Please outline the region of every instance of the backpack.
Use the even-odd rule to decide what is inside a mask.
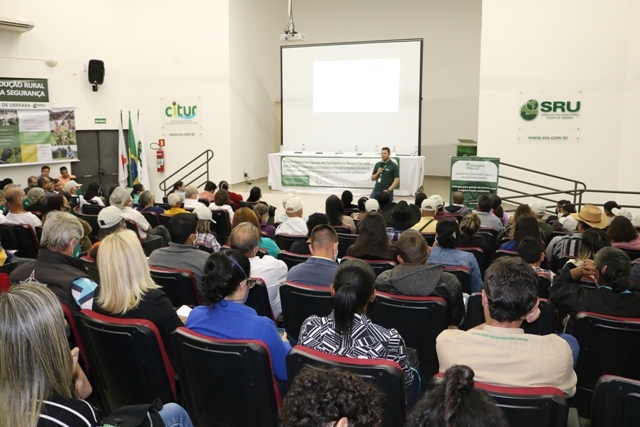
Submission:
[[[130,405],[119,408],[110,414],[103,422],[103,427],[166,427],[158,412],[164,407],[160,399],[155,399],[153,404]]]

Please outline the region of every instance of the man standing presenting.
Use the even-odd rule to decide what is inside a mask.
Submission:
[[[381,151],[381,161],[376,164],[373,170],[371,180],[376,182],[370,197],[377,199],[379,194],[383,192],[389,193],[390,198],[390,202],[393,201],[393,190],[399,185],[399,168],[397,164],[390,160],[390,149],[387,147],[383,147]]]

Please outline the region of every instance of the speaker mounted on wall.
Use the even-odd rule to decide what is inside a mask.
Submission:
[[[104,79],[105,71],[104,62],[101,60],[95,60],[93,59],[89,61],[88,70],[88,77],[89,81],[92,85],[93,91],[98,91],[98,86],[104,83]]]

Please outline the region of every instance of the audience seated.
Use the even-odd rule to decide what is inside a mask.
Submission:
[[[68,212],[76,217],[80,223],[83,229],[83,236],[81,240],[81,251],[85,252],[89,250],[92,244],[89,237],[93,231],[92,226],[85,220],[77,217],[71,208],[70,201],[71,197],[65,192],[59,194],[55,194],[47,200],[47,214],[42,221],[44,225],[50,212],[57,211]]]
[[[292,193],[288,193],[282,197],[282,205],[285,210],[285,213],[284,213],[280,215],[275,219],[275,223],[281,223],[285,222],[288,218],[287,213],[286,215],[286,203],[290,198],[297,197]]]
[[[392,202],[392,200],[391,193],[385,192],[380,192],[376,198],[369,198],[372,199],[377,200],[379,204],[379,211],[381,212],[385,212],[389,209],[393,208],[396,204],[397,203]]]
[[[297,235],[305,235],[307,232],[307,226],[305,221],[302,217],[304,204],[300,198],[294,196],[287,199],[286,203],[284,205],[287,219],[279,225],[275,231],[276,235],[280,234]]]
[[[509,219],[509,215],[505,212],[502,206],[502,199],[497,195],[492,195],[491,198],[491,203],[492,207],[490,212],[496,217],[500,219],[504,227],[508,223]]]
[[[551,224],[556,221],[561,217],[564,216],[563,213],[563,208],[566,203],[570,203],[570,200],[566,200],[562,199],[564,200],[560,200],[556,203],[555,210],[555,215],[549,215],[546,220],[546,222]]]
[[[443,208],[446,212],[460,216],[464,216],[472,212],[470,209],[464,205],[464,193],[458,191],[453,194],[451,204]]]
[[[359,259],[351,259],[340,264],[330,288],[331,295],[334,299],[334,309],[327,317],[311,316],[303,322],[299,336],[299,344],[325,353],[356,358],[379,359],[392,360],[400,365],[404,373],[407,402],[409,407],[413,406],[417,398],[419,383],[416,373],[409,368],[404,341],[395,329],[388,329],[372,323],[366,315],[367,305],[375,299],[375,274],[371,266]]]
[[[203,191],[199,193],[198,198],[199,199],[204,199],[208,201],[210,205],[214,202],[215,192],[217,188],[216,184],[214,182],[210,181],[206,181],[204,185],[204,187]]]
[[[45,287],[36,282],[15,287],[0,295],[0,310],[3,314],[3,320],[0,324],[0,358],[2,365],[0,372],[0,394],[4,396],[0,401],[0,412],[3,418],[3,425],[15,427],[48,426],[103,426],[98,414],[91,404],[83,400],[91,395],[92,387],[78,363],[79,348],[69,349],[64,326],[65,322],[63,312],[54,295]],[[166,403],[159,414],[166,426],[183,427],[193,427],[189,417],[182,407],[174,403]]]
[[[484,194],[478,198],[477,212],[476,212],[481,220],[481,228],[493,229],[499,232],[502,230],[503,226],[502,220],[491,213],[492,207],[492,203],[491,199],[488,195]]]
[[[219,251],[221,246],[216,237],[212,232],[211,234],[210,226],[213,221],[211,210],[203,205],[195,208],[193,214],[197,216],[198,220],[197,225],[197,235],[194,244],[196,246],[203,246],[208,248],[213,252]]]
[[[351,191],[347,190],[344,190],[341,196],[341,200],[343,204],[343,208],[346,209],[358,209],[358,206],[353,204],[353,195]]]
[[[452,266],[461,266],[470,268],[471,278],[471,292],[480,292],[482,283],[482,275],[476,259],[473,254],[456,249],[456,247],[460,233],[459,227],[457,221],[452,218],[446,218],[438,222],[436,230],[436,241],[431,249],[430,258],[432,264],[443,263],[445,267]]]
[[[616,203],[618,202],[612,201],[607,201],[603,206],[604,211],[604,215],[608,218],[609,222],[615,217],[615,214],[613,213],[613,209],[619,209],[623,208]]]
[[[74,180],[70,180],[64,185],[63,190],[64,191],[70,193],[75,199],[76,197],[80,199],[81,196],[79,196],[79,191],[82,186],[83,185],[78,183]]]
[[[185,187],[183,181],[177,181],[173,186],[172,191],[171,189],[170,194],[178,194],[183,201],[185,197]]]
[[[163,247],[152,252],[148,259],[148,265],[153,266],[176,269],[186,269],[191,271],[195,278],[201,298],[204,294],[202,287],[202,282],[204,274],[205,264],[209,254],[194,245],[197,235],[197,217],[189,213],[176,214],[168,223],[168,230],[171,240],[168,247]]]
[[[306,262],[297,265],[291,268],[287,275],[287,281],[307,284],[317,286],[322,286],[329,287],[332,282],[338,267],[336,260],[338,249],[338,236],[334,229],[329,225],[318,225],[312,231],[309,245],[312,256],[308,258]]]
[[[251,208],[244,207],[238,209],[235,213],[232,223],[233,228],[242,223],[247,222],[253,224],[260,231],[260,224],[257,216]],[[267,251],[270,256],[276,258],[280,250],[276,243],[272,240],[270,238],[259,235],[259,242],[258,247]]]
[[[237,250],[249,259],[251,267],[250,277],[257,278],[261,278],[265,283],[268,291],[271,306],[274,316],[278,317],[282,312],[280,300],[279,289],[280,285],[286,280],[288,270],[284,262],[269,255],[266,255],[261,258],[256,256],[259,247],[260,239],[260,235],[258,226],[249,222],[242,222],[233,228],[230,237],[230,245],[231,249]],[[256,217],[252,210],[248,208],[241,208],[240,210],[245,209]]]
[[[357,207],[358,205],[358,212],[354,212],[351,216],[354,220],[362,220],[367,213],[371,211],[378,212],[379,208],[378,202],[374,199],[370,199],[366,197],[362,197],[358,199]]]
[[[105,205],[102,197],[103,195],[102,189],[99,183],[94,181],[89,184],[85,193],[80,197],[81,205],[86,204],[95,204],[104,207]]]
[[[542,203],[536,202],[531,205],[531,209],[535,217],[538,222],[539,229],[543,234],[543,239],[545,242],[549,241],[553,232],[553,227],[549,224],[544,221],[543,222],[543,218],[546,213],[546,206]]]
[[[541,241],[538,239],[530,237],[524,237],[517,247],[518,255],[533,268],[536,273],[542,273],[550,277],[550,281],[553,281],[554,274],[551,270],[540,268],[541,264],[544,260],[544,247]]]
[[[109,235],[124,230],[126,227],[125,218],[121,210],[114,206],[108,206],[100,211],[98,215],[98,223],[100,227],[100,232],[98,238],[100,240],[92,245],[86,256],[90,260],[96,261],[97,257],[98,249],[103,239]]]
[[[80,244],[83,234],[82,226],[76,217],[68,213],[59,211],[53,211],[48,213],[46,222],[43,227],[40,249],[36,260],[27,263],[19,266],[11,272],[10,279],[13,284],[30,280],[35,280],[46,285],[50,290],[54,292],[60,301],[68,306],[74,314],[78,314],[82,308],[92,309],[94,294],[98,285],[85,273],[82,264],[77,260],[81,249]]]
[[[501,242],[504,238],[513,238],[514,231],[516,222],[521,215],[526,214],[533,216],[533,212],[528,204],[520,204],[516,209],[513,215],[510,217],[508,222],[499,233],[497,238],[497,242]]]
[[[416,206],[421,207],[423,201],[429,197],[420,189],[419,189],[417,193],[415,195],[414,203],[412,203]]]
[[[325,224],[329,225],[329,220],[326,214],[322,213],[315,213],[310,215],[306,224],[307,226],[308,236],[310,236],[313,229],[318,225]],[[311,254],[310,250],[310,246],[311,241],[310,237],[305,241],[295,241],[289,249],[289,251],[298,254]]]
[[[317,368],[305,367],[294,379],[287,394],[284,399],[280,414],[280,427],[321,426],[345,427],[350,426],[375,427],[381,424],[383,413],[383,404],[385,397],[374,385],[366,381],[358,375],[335,368],[326,370]]]
[[[438,208],[437,201],[431,198],[426,198],[428,199],[423,200],[421,206],[421,214],[422,216],[419,222],[414,225],[411,229],[416,230],[422,233],[435,233],[436,226],[439,221],[435,219],[435,215]]]
[[[61,189],[60,191],[64,188],[69,181],[76,178],[76,176],[68,173],[68,171],[67,167],[63,166],[59,168],[60,174],[61,175],[57,178],[58,182]]]
[[[47,213],[47,207],[45,202],[46,198],[44,190],[38,187],[32,187],[27,194],[27,198],[29,198],[30,202],[26,210],[30,212],[35,211],[45,214]]]
[[[152,227],[140,212],[131,207],[132,200],[130,196],[132,189],[118,186],[113,191],[109,198],[110,205],[115,206],[121,209],[126,219],[134,221],[137,225],[140,239],[144,241],[157,238],[162,238],[164,246],[171,240],[167,228],[161,225],[155,228]],[[173,197],[174,201],[179,196],[175,195]]]
[[[152,212],[158,215],[164,214],[164,209],[159,206],[155,206],[155,196],[151,192],[147,190],[140,193],[138,197],[138,204],[136,208],[139,211],[143,213],[146,212]]]
[[[482,382],[519,387],[541,387],[546,386],[557,387],[570,397],[575,393],[577,378],[573,368],[572,350],[565,339],[553,334],[543,336],[524,333],[520,326],[525,319],[530,322],[534,321],[539,315],[537,292],[537,276],[531,267],[522,259],[515,257],[502,257],[493,262],[486,273],[482,298],[486,323],[468,331],[448,329],[439,334],[436,343],[437,354],[440,365],[440,372],[444,372],[455,364],[467,365],[475,371],[476,378]],[[577,344],[574,338],[572,343]]]
[[[185,210],[192,210],[198,207],[207,207],[203,203],[199,202],[198,199],[199,191],[195,185],[190,185],[185,188],[185,193],[184,206]]]
[[[406,201],[401,200],[391,208],[384,211],[382,215],[386,224],[386,232],[390,242],[396,242],[400,235],[403,231],[411,228],[420,221],[421,217],[420,208],[414,205],[410,205]]]
[[[640,250],[640,235],[633,225],[631,221],[624,213],[619,213],[611,222],[607,230],[607,234],[609,237],[613,246],[631,250]],[[629,216],[632,216],[630,212],[625,209],[621,209],[619,210],[614,208],[614,211],[625,211],[629,212]]]
[[[218,187],[219,191],[223,189],[228,193],[228,199],[233,203],[234,207],[234,209],[235,209],[239,208],[238,203],[243,200],[243,196],[241,194],[229,191],[229,186],[228,182],[223,180],[219,182]]]
[[[51,195],[55,194],[57,194],[53,192],[53,184],[52,180],[47,177],[39,177],[37,183],[38,187],[43,189],[45,193],[45,198],[48,199]]]
[[[261,200],[262,196],[261,190],[260,187],[255,186],[251,188],[249,195],[247,199],[247,202],[254,203],[262,202],[263,203],[267,203]]]
[[[255,280],[250,277],[259,277],[253,270],[249,259],[240,251],[232,250],[211,254],[206,263],[204,283],[205,294],[211,305],[195,307],[190,313],[186,323],[186,327],[196,332],[216,338],[227,339],[244,339],[259,340],[265,343],[269,350],[273,371],[277,379],[287,381],[286,356],[292,348],[287,339],[286,333],[280,336],[273,321],[266,317],[258,316],[255,310],[244,305],[248,297],[250,289],[255,285]]]
[[[139,200],[139,195],[145,190],[144,186],[140,183],[133,185],[132,200],[134,204],[137,204]]]
[[[377,290],[411,296],[439,296],[445,300],[451,313],[450,325],[459,326],[465,312],[465,308],[462,296],[462,286],[455,276],[443,270],[443,264],[429,264],[428,260],[431,250],[420,233],[415,230],[406,230],[399,238],[397,247],[398,251],[397,260],[399,264],[392,269],[383,272],[378,275],[375,282],[375,286]]]
[[[395,261],[397,254],[389,243],[389,239],[385,227],[385,223],[382,215],[376,212],[370,212],[360,221],[359,228],[359,234],[354,244],[348,247],[345,255],[368,260],[388,260]]]
[[[476,213],[471,213],[464,216],[459,225],[461,233],[457,241],[456,247],[478,247],[482,249],[485,255],[485,260],[491,259],[491,247],[487,245],[487,240],[476,235],[479,230],[481,225],[481,221],[479,217]]]
[[[275,238],[275,234],[276,228],[272,225],[268,224],[269,214],[269,206],[265,204],[261,203],[257,203],[253,208],[254,212],[259,219],[261,231],[267,234],[269,238],[273,239]]]
[[[557,231],[574,231],[577,226],[577,220],[570,215],[576,213],[575,206],[571,203],[567,201],[557,211],[559,216],[557,220],[551,222],[552,227],[554,232]]]
[[[436,211],[435,214],[435,218],[436,220],[440,220],[447,217],[450,217],[450,214],[446,211],[444,209],[445,204],[443,199],[440,195],[436,194],[428,198],[435,204]]]
[[[41,220],[32,213],[25,210],[23,206],[23,201],[25,197],[24,191],[19,187],[13,186],[5,190],[5,196],[9,211],[9,212],[6,216],[5,224],[20,224],[29,225],[35,232],[35,228],[41,226],[42,224]]]
[[[167,198],[170,209],[164,211],[164,215],[172,216],[177,214],[184,213],[188,212],[182,207],[183,203],[183,199],[178,193],[174,192],[174,193],[169,194]]]
[[[100,292],[96,298],[95,311],[111,316],[125,318],[139,318],[149,320],[155,324],[163,339],[166,349],[170,354],[170,335],[177,328],[184,325],[176,313],[170,300],[158,285],[154,283],[151,277],[144,252],[134,232],[130,230],[123,230],[106,236],[100,246],[100,255],[97,260],[98,269],[100,274]]]
[[[335,195],[331,195],[326,199],[325,206],[325,212],[329,218],[330,225],[335,226],[344,226],[349,228],[351,234],[356,234],[356,227],[353,219],[345,215],[344,214],[344,209],[341,200]]]
[[[564,310],[572,316],[581,311],[586,311],[615,316],[640,318],[640,293],[630,291],[630,280],[631,263],[628,256],[621,249],[613,247],[604,247],[595,254],[595,260],[585,260],[581,266],[570,270],[571,276],[560,271],[549,291],[551,301],[560,309]],[[583,286],[570,279],[578,276],[583,277],[592,277],[597,280],[598,288],[590,288]]]
[[[516,222],[512,239],[509,241],[502,244],[499,249],[503,250],[516,251],[520,243],[525,238],[533,238],[537,240],[542,244],[544,243],[544,239],[542,237],[542,233],[538,224],[538,220],[533,216],[528,214],[524,214],[519,216]]]
[[[224,188],[220,188],[216,194],[215,193],[214,202],[209,205],[209,209],[213,211],[221,211],[223,210],[227,212],[229,216],[230,222],[232,222],[234,217],[234,202],[230,199],[229,194]]]
[[[508,427],[507,419],[501,409],[497,407],[493,399],[482,390],[474,387],[474,372],[470,367],[463,365],[454,365],[445,372],[443,382],[432,389],[417,403],[409,417],[406,426],[411,427],[426,427],[435,426],[458,427]]]

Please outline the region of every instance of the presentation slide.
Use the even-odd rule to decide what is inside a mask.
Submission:
[[[420,143],[420,122],[422,39],[411,40],[311,45],[283,46],[281,50],[282,76],[282,134],[284,151],[320,151],[374,153],[386,145],[398,154],[418,154]]]

